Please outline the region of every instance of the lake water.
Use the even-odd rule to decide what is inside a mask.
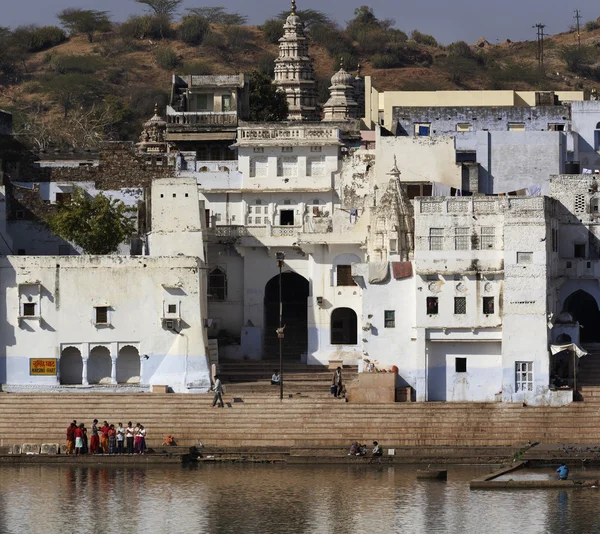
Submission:
[[[148,468],[40,466],[0,467],[0,533],[80,534],[84,533],[239,534],[302,533],[369,534],[446,532],[451,533],[600,533],[600,489],[551,490],[470,491],[468,481],[489,472],[491,468],[449,467],[448,482],[416,481],[416,466],[317,466],[204,464],[190,466],[152,466]]]

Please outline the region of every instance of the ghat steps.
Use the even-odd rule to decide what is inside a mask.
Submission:
[[[310,398],[276,400],[273,396],[249,395],[241,402],[231,402],[231,395],[225,395],[229,408],[211,408],[212,395],[141,394],[0,393],[0,446],[25,443],[64,443],[66,425],[74,418],[90,425],[93,418],[114,422],[141,421],[148,430],[148,441],[151,446],[161,445],[164,435],[172,434],[180,445],[196,445],[199,439],[207,447],[287,447],[292,448],[345,447],[353,440],[369,443],[375,438],[387,447],[494,447],[515,446],[531,440],[547,443],[563,443],[566,435],[572,443],[600,443],[600,429],[597,424],[598,406],[580,402],[563,407],[540,407],[493,403],[402,403],[373,405],[344,403],[329,397],[325,400]]]

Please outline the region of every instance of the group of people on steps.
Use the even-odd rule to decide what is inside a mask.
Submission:
[[[123,455],[144,454],[146,450],[146,430],[142,424],[137,423],[134,427],[130,421],[125,427],[120,421],[116,426],[105,421],[99,426],[98,420],[94,418],[88,445],[88,430],[83,423],[77,424],[76,420],[70,423],[66,432],[66,454],[73,454],[77,456],[83,454],[98,454],[113,455],[118,454]]]

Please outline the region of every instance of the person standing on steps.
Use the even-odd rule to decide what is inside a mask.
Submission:
[[[73,451],[74,447],[75,435],[75,431],[76,425],[72,421],[68,427],[66,433],[66,454],[71,454]]]
[[[83,445],[83,434],[84,436],[83,428],[84,426],[82,422],[79,426],[75,426],[74,434],[75,438],[75,455],[78,456],[82,453]]]
[[[332,380],[332,384],[335,388],[334,396],[339,398],[341,395],[343,390],[342,371],[341,367],[337,367],[336,371],[334,373]]]
[[[224,408],[223,398],[222,400],[223,387],[220,379],[218,375],[215,375],[215,381],[213,386],[214,396],[212,404],[213,408],[216,404],[219,400],[219,407]]]
[[[559,480],[567,480],[569,471],[568,467],[563,463],[562,463],[556,471],[558,474]]]
[[[122,455],[124,452],[124,438],[125,430],[121,422],[119,422],[116,430],[117,434],[116,436],[117,442],[117,454]]]
[[[90,452],[94,455],[98,453],[99,446],[99,442],[98,427],[97,428],[98,420],[94,419],[92,424],[90,444]]]
[[[128,422],[127,427],[125,433],[127,444],[127,454],[131,456],[134,452],[134,427],[132,426],[132,422]]]

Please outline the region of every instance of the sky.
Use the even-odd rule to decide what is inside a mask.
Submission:
[[[407,32],[416,29],[432,35],[441,43],[446,44],[458,40],[464,40],[472,44],[484,36],[490,43],[503,42],[508,38],[514,41],[535,39],[536,30],[531,27],[537,23],[546,24],[546,33],[551,34],[566,31],[573,22],[574,11],[577,7],[582,15],[582,23],[600,17],[600,4],[595,0],[571,0],[566,2],[557,0],[413,0],[402,2],[395,0],[297,0],[298,9],[315,9],[326,13],[341,24],[352,18],[353,10],[362,5],[370,5],[379,19],[390,18],[396,20],[396,27]],[[131,14],[143,12],[143,6],[131,0],[0,0],[0,26],[14,27],[25,24],[56,24],[55,14],[66,7],[76,7],[109,11],[114,21],[122,21]],[[220,5],[233,12],[237,11],[248,16],[250,24],[258,24],[290,6],[289,0],[209,0],[205,2],[197,0],[184,0],[184,7],[195,7]]]

